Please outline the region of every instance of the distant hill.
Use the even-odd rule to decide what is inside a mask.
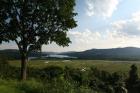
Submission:
[[[15,49],[8,49],[4,50],[0,50],[0,55],[1,55],[7,58],[8,59],[19,59],[20,58],[19,51]]]
[[[51,56],[55,55],[56,57],[56,55],[60,56],[58,55],[63,56],[67,56],[74,57],[80,59],[88,59],[103,60],[140,60],[140,48],[132,47],[127,47],[123,48],[119,48],[105,49],[92,49],[80,52],[72,52],[74,51],[70,52],[57,53],[53,52],[42,52],[42,54],[39,53],[41,52],[31,52],[29,56],[30,57],[40,57],[42,55],[44,57],[45,57],[49,55],[53,55]],[[0,50],[0,55],[4,55],[5,56],[9,59],[19,59],[20,57],[19,51],[18,50],[8,49],[6,50]]]
[[[65,51],[65,53],[61,53],[61,54],[70,56],[77,57],[80,59],[97,59],[101,60],[99,59],[103,60],[101,59],[106,60],[104,59],[113,60],[140,60],[140,48],[132,47],[126,47],[124,48],[120,48],[104,49],[92,49],[80,52],[70,52],[66,53]]]
[[[20,59],[20,54],[18,50],[14,49],[8,49],[4,50],[0,50],[0,55],[2,55],[6,57],[8,59]],[[41,55],[44,56],[51,54],[55,54],[52,52],[41,52],[43,53],[37,52],[31,52],[29,55],[29,57],[40,57]]]

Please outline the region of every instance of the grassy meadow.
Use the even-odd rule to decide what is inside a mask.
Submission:
[[[140,61],[116,61],[100,60],[64,60],[58,59],[60,60],[30,60],[28,63],[28,67],[39,68],[46,68],[48,66],[56,66],[64,68],[66,66],[73,68],[85,69],[85,70],[90,68],[91,67],[95,67],[99,69],[99,70],[103,70],[111,73],[116,72],[122,72],[128,74],[129,69],[130,71],[130,67],[132,64],[136,64],[138,68],[138,72],[140,76]],[[14,61],[9,61],[9,64],[12,66],[20,67],[20,60],[12,60]]]
[[[129,93],[139,93],[139,86],[132,88],[128,85],[130,85],[133,83],[129,83],[129,77],[130,79],[129,73],[132,68],[131,69],[132,64],[136,64],[134,65],[137,66],[138,70],[138,74],[140,75],[140,65],[139,61],[118,61],[98,60],[72,60],[56,59],[42,60],[38,59],[34,60],[30,60],[28,63],[28,76],[26,81],[21,81],[19,80],[20,72],[20,60],[11,60],[3,61],[5,60],[0,60],[1,64],[0,65],[0,93],[127,93],[126,90],[129,90]],[[140,79],[136,77],[136,81],[134,81],[134,85],[135,85],[139,84]],[[132,92],[135,90],[137,92]],[[133,78],[133,73],[132,76]]]

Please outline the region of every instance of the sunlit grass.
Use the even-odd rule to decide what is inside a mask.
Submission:
[[[32,60],[28,62],[28,67],[39,68],[45,68],[45,67],[53,65],[62,67],[68,66],[70,67],[83,69],[82,68],[90,69],[88,68],[92,67],[96,67],[101,70],[104,70],[110,72],[119,72],[117,71],[121,72],[128,73],[129,69],[130,71],[130,67],[132,64],[136,64],[138,68],[139,72],[140,75],[140,62],[138,61],[113,61],[97,60]],[[9,61],[10,65],[18,67],[20,67],[20,60],[16,60],[12,61]]]

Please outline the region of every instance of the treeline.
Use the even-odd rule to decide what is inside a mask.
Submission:
[[[6,58],[7,59],[11,60],[15,60],[20,59],[20,55],[19,50],[13,49],[9,49],[5,50],[0,50],[0,56],[2,56]],[[46,53],[42,53],[34,51],[32,51],[29,55],[29,57],[35,57],[46,56],[48,54]]]
[[[75,60],[83,60],[81,59],[86,60],[115,60],[119,61],[117,60],[124,61],[132,61],[136,60],[134,61],[140,60],[140,56],[139,58],[140,54],[140,49],[134,48],[130,49],[132,48],[126,48],[125,50],[125,48],[121,50],[116,49],[116,52],[112,52],[114,51],[110,49],[107,49],[110,50],[110,51],[106,53],[105,51],[107,51],[105,50],[103,51],[102,49],[102,52],[99,48],[98,52],[96,49],[96,51],[91,50],[84,52],[72,52],[60,53],[60,55],[65,55],[73,57],[76,57]],[[7,59],[11,60],[15,60],[20,59],[20,54],[18,50],[14,49],[8,49],[6,50],[0,50],[0,55],[2,55],[6,57],[7,57]],[[41,56],[48,56],[46,55],[54,54],[56,53],[50,52],[42,52],[32,51],[29,55],[29,57],[35,57],[40,58]],[[48,58],[46,59],[54,59],[60,60],[59,59],[59,58],[46,57]],[[72,59],[70,58],[64,58],[67,59]],[[42,59],[45,59],[45,57],[44,58],[42,57]],[[129,51],[131,52],[128,52]]]
[[[63,68],[56,66],[51,66],[44,68],[40,69],[30,68],[28,70],[28,74],[29,80],[25,81],[27,82],[22,82],[18,81],[20,72],[19,68],[10,66],[4,57],[0,57],[0,77],[3,81],[2,82],[5,82],[11,80],[17,80],[16,83],[9,83],[12,84],[18,89],[25,92],[21,92],[24,93],[140,93],[140,79],[139,79],[136,65],[132,65],[128,75],[123,74],[125,73],[117,72],[111,73],[97,69],[96,67],[92,67],[89,69],[84,69],[86,68],[81,69],[69,67],[65,67]],[[0,82],[0,86],[1,86],[1,80]]]

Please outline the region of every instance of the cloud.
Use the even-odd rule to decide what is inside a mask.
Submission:
[[[73,38],[72,41],[73,43],[68,47],[72,50],[75,51],[79,51],[95,48],[110,48],[123,47],[132,46],[139,47],[140,45],[140,37],[132,37],[130,38],[129,36],[123,35],[114,30],[115,31],[109,30],[111,29],[106,29],[104,32],[91,30],[89,29],[84,30],[86,31],[74,31],[69,33],[70,37]]]
[[[139,47],[140,45],[140,37],[135,37],[131,38],[127,36],[123,35],[119,33],[115,30],[113,31],[109,29],[107,29],[103,32],[96,31],[88,29],[86,29],[82,31],[70,31],[68,34],[71,39],[72,42],[73,43],[68,46],[70,47],[59,47],[55,44],[54,43],[50,45],[46,46],[43,47],[43,50],[46,51],[53,51],[57,52],[64,51],[83,51],[88,49],[97,48],[101,49],[108,48],[125,47],[130,46]]]
[[[116,10],[119,3],[119,0],[86,0],[87,8],[87,15],[90,16],[94,16],[92,15],[107,17],[111,17],[114,11]]]
[[[44,51],[51,51],[53,50],[58,52],[61,51],[80,51],[85,50],[91,48],[95,45],[96,41],[100,40],[101,36],[101,34],[99,32],[95,31],[94,32],[88,29],[86,29],[82,31],[70,31],[68,34],[68,35],[70,38],[72,42],[69,46],[70,47],[66,47],[62,48],[64,47],[59,47],[54,43],[48,46],[45,46],[43,47]]]
[[[117,31],[119,35],[120,34],[127,36],[131,36],[135,37],[136,36],[140,36],[140,10],[139,12],[133,13],[130,19],[116,21],[116,22],[111,23],[112,29],[113,31]]]
[[[110,27],[106,29],[102,29],[105,31],[98,31],[92,30],[87,28],[82,30],[83,31],[70,31],[68,32],[68,36],[69,36],[72,42],[69,46],[70,47],[60,47],[54,43],[50,45],[44,45],[43,47],[43,51],[51,51],[55,52],[70,51],[83,51],[88,49],[97,48],[110,48],[123,47],[132,46],[136,47],[140,47],[140,11],[133,13],[131,17],[129,19],[125,19],[112,22],[111,25],[109,22]],[[0,46],[0,49],[4,49],[9,47],[10,48],[16,48],[15,44],[11,43],[7,45],[5,44]]]
[[[81,32],[79,31],[72,31],[68,33],[69,37],[75,40],[73,41],[77,43],[82,43],[89,44],[92,42],[90,41],[99,40],[97,39],[101,38],[101,34],[98,32],[93,32],[88,29],[86,29],[86,30]]]
[[[140,45],[140,37],[133,37],[131,38],[125,35],[123,35],[116,30],[112,31],[111,29],[106,29],[104,32],[98,31],[87,29],[86,29],[82,31],[70,31],[68,34],[68,35],[70,38],[72,42],[69,46],[70,47],[60,47],[54,43],[53,43],[49,45],[45,45],[41,48],[43,48],[43,51],[61,52],[68,51],[83,51],[88,49],[97,48],[101,49],[108,48],[125,47],[130,46],[139,47]],[[9,43],[11,44],[5,44],[1,46],[0,45],[0,49],[12,48],[14,49],[18,47],[13,43]]]
[[[16,44],[17,43],[11,42],[7,43],[4,43],[0,44],[0,50],[5,49],[10,49],[8,48],[13,49],[17,49],[18,48]]]

